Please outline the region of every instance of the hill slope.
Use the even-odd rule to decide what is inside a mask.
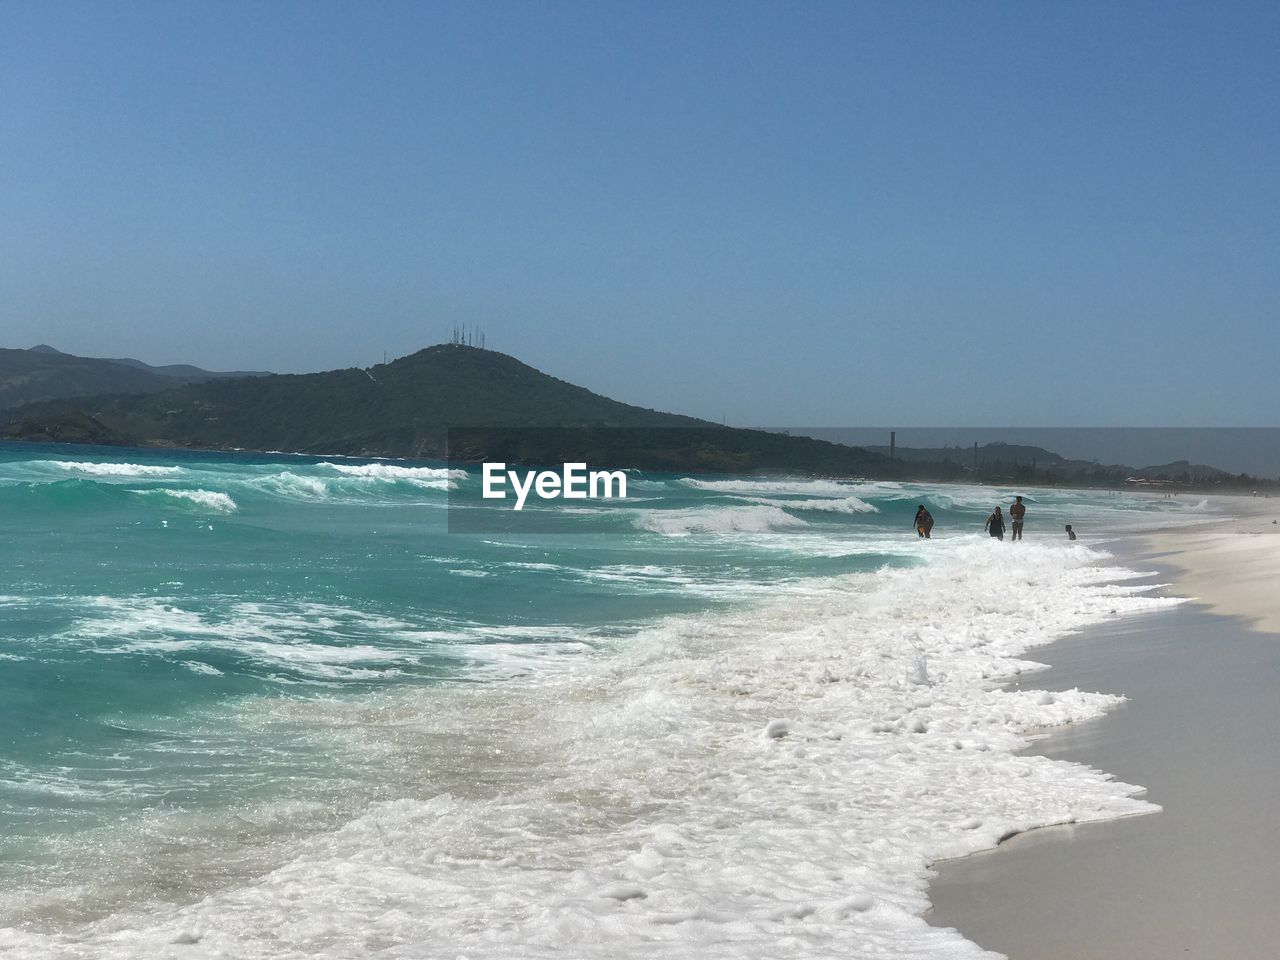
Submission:
[[[195,382],[223,378],[262,375],[248,372],[214,372],[184,364],[154,367],[133,359],[105,359],[78,357],[42,344],[27,350],[0,348],[0,410],[15,408],[31,403],[111,393],[145,393],[171,389],[178,383]]]
[[[1180,460],[1168,464],[1139,467],[1122,464],[1101,464],[1095,461],[1067,458],[1041,447],[1000,443],[988,443],[976,448],[958,447],[913,448],[897,447],[894,452],[897,459],[914,464],[957,464],[969,470],[971,476],[989,481],[1013,478],[1025,481],[1042,482],[1080,481],[1100,483],[1105,479],[1118,480],[1133,476],[1150,480],[1172,480],[1207,483],[1229,477],[1229,473],[1211,466]],[[865,448],[870,451],[888,455],[890,447],[875,445]]]
[[[888,458],[818,440],[728,428],[697,419],[627,405],[547,375],[511,357],[491,351],[457,345],[439,345],[376,367],[201,383],[144,395],[100,396],[75,403],[45,403],[18,410],[0,435],[18,439],[48,436],[48,422],[76,410],[120,435],[155,444],[218,449],[235,448],[365,456],[439,458],[447,455],[449,427],[468,428],[465,437],[455,438],[455,449],[468,459],[581,460],[584,450],[600,451],[616,466],[739,471],[785,469],[849,475],[884,466]],[[621,441],[611,428],[646,429]]]
[[[108,361],[40,351],[0,349],[0,409],[12,408],[35,402],[113,392],[137,393],[172,389],[174,380],[151,371],[127,367]]]

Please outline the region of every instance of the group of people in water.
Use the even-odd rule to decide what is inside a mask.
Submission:
[[[1015,497],[1015,502],[1009,506],[1008,513],[1011,530],[1011,539],[1015,541],[1023,540],[1023,530],[1026,508],[1021,495]],[[1005,516],[999,504],[987,518],[983,527],[992,537],[1003,541],[1005,530]],[[931,538],[931,532],[934,526],[934,518],[922,503],[918,508],[913,523],[920,538]],[[1071,524],[1066,524],[1065,529],[1069,540],[1077,540]]]
[[[1011,527],[1011,539],[1017,541],[1022,539],[1024,521],[1026,510],[1022,496],[1018,495],[1009,508],[1009,516]],[[1005,519],[1000,506],[998,504],[985,521],[984,527],[994,539],[1004,540]]]

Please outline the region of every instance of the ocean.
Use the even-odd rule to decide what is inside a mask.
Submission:
[[[630,473],[627,500],[529,508],[560,511],[554,533],[449,534],[450,493],[479,479],[441,464],[0,444],[0,509],[9,545],[0,616],[0,954],[24,958],[847,957],[989,957],[955,932],[926,925],[928,863],[988,847],[1020,829],[1150,812],[1139,788],[1077,765],[1017,753],[1029,731],[1097,716],[1119,702],[1118,692],[1003,691],[1000,684],[1035,668],[1028,651],[1098,623],[1178,603],[1156,595],[1148,572],[1119,562],[1115,545],[1141,529],[1212,519],[1203,499],[783,478],[754,479]],[[1029,499],[1024,543],[983,536],[983,518],[1017,492]],[[931,541],[917,538],[910,520],[923,502],[938,520]]]

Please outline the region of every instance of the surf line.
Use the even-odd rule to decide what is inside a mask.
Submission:
[[[516,495],[514,510],[522,510],[531,491],[543,500],[566,499],[604,499],[627,498],[627,478],[623,471],[588,470],[585,462],[564,463],[561,470],[524,471],[508,470],[505,462],[484,462],[482,477],[482,498],[487,499],[507,499],[508,493],[505,486],[509,483]]]

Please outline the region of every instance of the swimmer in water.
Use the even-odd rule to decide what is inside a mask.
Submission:
[[[931,538],[931,531],[934,525],[934,520],[929,512],[923,504],[920,504],[913,522],[920,538]]]
[[[1000,507],[998,504],[985,522],[984,527],[990,534],[993,537],[1003,541],[1004,537],[1004,517]]]

